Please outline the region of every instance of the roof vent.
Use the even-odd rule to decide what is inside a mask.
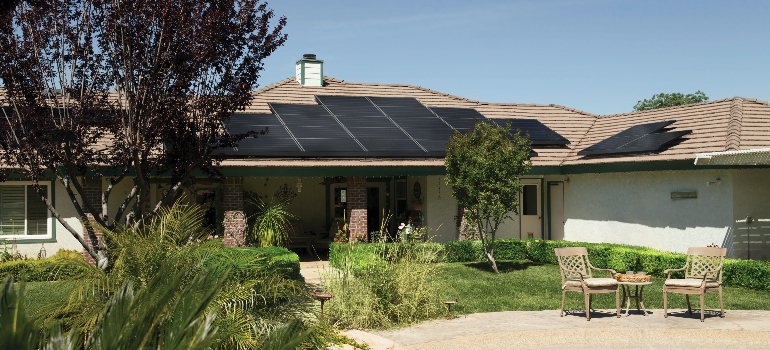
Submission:
[[[323,60],[317,60],[315,54],[304,54],[302,58],[296,62],[296,80],[303,86],[323,86]]]

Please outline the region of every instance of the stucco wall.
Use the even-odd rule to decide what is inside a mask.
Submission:
[[[733,216],[732,183],[731,174],[726,171],[703,170],[699,171],[675,171],[569,175],[570,181],[565,183],[565,240],[576,241],[619,243],[646,246],[667,251],[684,252],[691,246],[703,246],[713,243],[722,244],[731,231]],[[671,191],[697,191],[698,199],[671,199]],[[724,180],[720,185],[706,185],[717,178]]]
[[[757,219],[764,220],[770,219],[770,169],[739,169],[730,171],[733,190],[733,224],[731,232],[725,240],[723,246],[728,248],[728,254],[735,257],[757,259],[770,260],[770,221],[756,221]],[[755,221],[750,227],[750,231],[746,230],[747,226],[744,221],[747,216],[751,216]],[[749,231],[751,236],[750,241],[748,237]]]

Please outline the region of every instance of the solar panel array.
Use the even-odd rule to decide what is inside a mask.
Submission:
[[[587,148],[578,152],[578,155],[590,156],[633,153],[650,152],[655,152],[660,151],[671,144],[679,140],[682,136],[690,133],[690,130],[666,132],[666,127],[674,123],[675,120],[665,121],[636,125],[625,130]]]
[[[244,133],[250,130],[268,130],[268,134],[242,140],[237,149],[225,151],[226,154],[238,156],[285,157],[397,157],[416,158],[445,156],[446,143],[455,132],[465,133],[473,129],[476,122],[490,120],[474,109],[452,108],[428,108],[414,98],[404,97],[324,96],[316,96],[317,105],[305,105],[269,103],[274,114],[235,114],[226,127],[229,133]],[[524,131],[529,131],[534,145],[565,145],[568,141],[536,120],[505,119]]]

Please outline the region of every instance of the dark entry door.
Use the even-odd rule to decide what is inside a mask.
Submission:
[[[377,187],[367,187],[367,234],[379,230],[380,222],[380,189]]]

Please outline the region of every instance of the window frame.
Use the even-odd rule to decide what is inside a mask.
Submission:
[[[29,235],[27,226],[28,224],[28,190],[34,182],[31,181],[7,181],[0,183],[0,186],[25,186],[24,199],[25,197],[24,214],[24,234],[20,235],[6,235],[0,234],[0,240],[12,240],[21,241],[25,243],[50,242],[56,241],[55,236],[55,224],[51,212],[46,207],[46,218],[47,226],[45,235]],[[54,201],[52,194],[54,183],[46,181],[44,182],[40,181],[39,184],[47,186],[47,196],[53,205]]]

